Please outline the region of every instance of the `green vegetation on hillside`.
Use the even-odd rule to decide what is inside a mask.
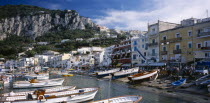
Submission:
[[[6,5],[4,6],[0,6],[0,19],[4,18],[13,17],[17,16],[18,15],[22,17],[22,16],[35,15],[46,13],[50,14],[52,15],[57,14],[62,16],[66,11],[67,13],[67,10],[61,11],[63,10],[52,10],[44,8],[38,7],[38,6],[22,5]],[[77,11],[73,10],[70,12],[74,13]]]

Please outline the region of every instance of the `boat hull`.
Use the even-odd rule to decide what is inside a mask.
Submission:
[[[60,102],[75,103],[88,101],[94,99],[95,96],[98,90],[96,91],[90,92],[77,95],[74,95],[62,97],[53,98],[44,100],[35,100],[21,101],[12,101],[12,102],[13,103],[51,103]],[[7,103],[11,103],[11,102],[7,102]]]
[[[59,80],[51,81],[47,82],[49,81],[37,83],[22,83],[18,84],[18,83],[13,84],[13,88],[35,88],[39,87],[37,88],[42,87],[46,87],[55,86],[59,86],[63,84],[64,80],[65,79],[63,79]]]
[[[150,78],[156,75],[157,73],[157,71],[153,71],[155,72],[148,73],[148,74],[135,77],[134,76],[130,76],[127,78],[131,81],[138,81]],[[139,72],[139,74],[140,74],[140,73]]]

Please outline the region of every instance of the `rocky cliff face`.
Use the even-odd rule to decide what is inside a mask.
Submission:
[[[57,14],[53,14],[44,13],[36,15],[22,16],[23,17],[19,16],[9,18],[5,18],[0,20],[0,40],[7,37],[8,33],[9,34],[34,38],[38,36],[40,36],[47,32],[53,31],[57,31],[63,29],[68,29],[72,30],[77,29],[86,29],[87,25],[89,27],[96,28],[96,24],[92,22],[89,18],[82,17],[76,12],[67,12],[61,15]]]

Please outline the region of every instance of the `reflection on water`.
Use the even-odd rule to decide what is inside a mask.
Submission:
[[[129,87],[129,84],[121,82],[109,80],[110,79],[98,79],[94,77],[78,75],[76,75],[72,77],[65,77],[65,81],[63,85],[66,85],[77,86],[77,88],[95,87],[100,87],[100,89],[96,95],[97,96],[93,99],[96,100],[97,100],[109,98],[118,96],[129,95],[139,95],[143,96],[141,103],[189,103],[177,99],[165,97],[163,96],[159,96],[159,95],[148,92],[142,91],[132,88]],[[31,90],[36,90],[34,89],[15,89],[12,91],[17,92]],[[12,90],[10,89],[3,89],[5,90],[0,92],[8,92]],[[60,77],[58,76],[57,76],[55,77]]]

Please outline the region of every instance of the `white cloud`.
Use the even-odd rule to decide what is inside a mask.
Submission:
[[[146,11],[127,11],[113,10],[109,10],[105,11],[106,15],[106,16],[95,19],[94,20],[97,24],[102,25],[109,27],[120,29],[129,30],[133,29],[142,30],[147,30],[147,24],[149,20],[150,24],[152,22],[156,22],[159,18],[159,20],[164,21],[176,23],[180,23],[181,20],[193,17],[198,18],[205,18],[206,16],[206,11],[207,9],[210,10],[210,5],[209,7],[210,1],[210,0],[153,0],[154,7],[152,8],[156,8],[154,10]]]

